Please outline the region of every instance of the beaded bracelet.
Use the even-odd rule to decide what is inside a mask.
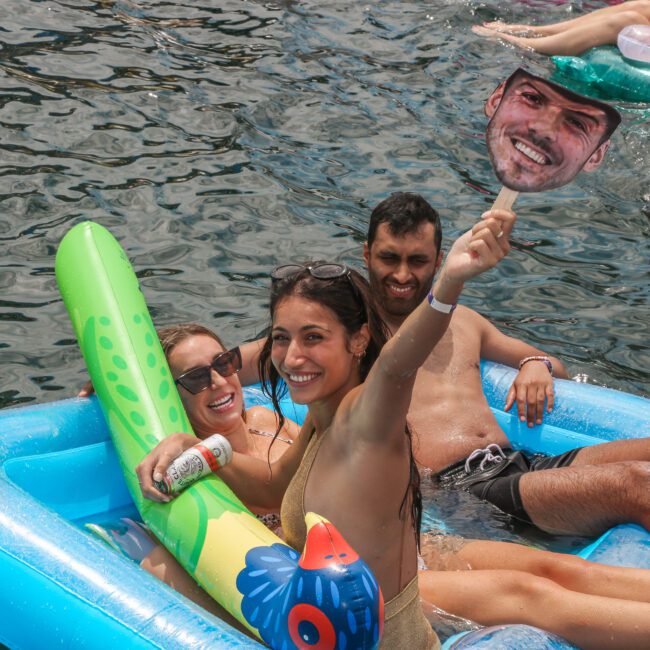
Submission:
[[[553,375],[553,366],[551,361],[548,356],[534,355],[527,357],[523,358],[519,363],[519,369],[521,369],[523,365],[530,361],[539,361],[543,362],[546,366],[552,377]]]
[[[450,314],[457,308],[457,303],[449,304],[443,303],[437,300],[433,295],[432,290],[428,293],[428,301],[431,308],[442,313],[446,314]]]

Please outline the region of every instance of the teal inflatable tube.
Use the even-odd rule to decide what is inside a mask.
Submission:
[[[550,57],[557,68],[553,75],[553,80],[581,94],[612,101],[650,103],[650,64],[625,58],[616,46],[604,46],[591,49],[579,57],[563,56]]]

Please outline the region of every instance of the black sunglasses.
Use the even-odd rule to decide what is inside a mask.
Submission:
[[[179,384],[192,394],[196,394],[208,388],[212,383],[211,370],[214,370],[223,377],[231,376],[241,370],[242,366],[242,359],[239,346],[227,351],[219,354],[214,357],[210,365],[202,366],[189,371],[181,375],[175,380],[175,384]]]
[[[358,288],[352,278],[350,270],[346,265],[326,262],[316,262],[311,265],[287,264],[276,267],[271,273],[272,284],[286,280],[306,270],[312,277],[322,280],[333,280],[342,277],[346,277],[356,301],[360,305],[364,305],[364,300]]]
[[[334,263],[323,262],[311,265],[287,264],[276,267],[271,273],[271,277],[272,281],[279,281],[287,279],[306,270],[315,278],[324,280],[333,279],[344,276],[349,277],[350,272],[347,266]]]

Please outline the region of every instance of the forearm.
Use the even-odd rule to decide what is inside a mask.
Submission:
[[[562,362],[557,358],[536,347],[515,338],[504,335],[490,324],[490,330],[483,343],[481,350],[481,356],[485,359],[513,367],[518,370],[523,359],[538,356],[548,358],[553,366],[553,377],[565,379],[569,377]]]
[[[264,460],[251,456],[235,452],[231,463],[217,471],[217,475],[221,477],[224,481],[247,506],[262,509],[274,511],[279,510],[286,487],[285,483],[282,479],[283,473],[277,462],[270,465]]]
[[[239,378],[242,385],[245,386],[256,383],[260,381],[258,364],[260,353],[267,338],[257,339],[257,340],[245,343],[239,346],[242,357],[242,367],[239,373]]]

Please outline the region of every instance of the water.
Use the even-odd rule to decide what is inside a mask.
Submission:
[[[530,18],[561,19],[604,3],[519,2],[500,9],[497,2],[381,2],[201,1],[147,2],[5,0],[0,38],[0,239],[3,244],[0,271],[0,407],[59,399],[75,393],[85,378],[84,367],[53,277],[54,255],[60,238],[74,223],[91,218],[108,227],[127,249],[157,324],[196,320],[216,327],[231,344],[256,336],[264,325],[268,272],[277,262],[319,256],[358,265],[370,208],[394,190],[419,191],[442,211],[446,244],[488,207],[498,189],[486,158],[482,101],[506,74],[524,61],[536,73],[549,74],[549,60],[474,37],[469,25],[498,16],[521,22]],[[640,394],[648,393],[648,282],[650,194],[647,112],[627,110],[606,168],[561,190],[521,197],[516,206],[520,216],[512,256],[498,269],[468,286],[463,301],[490,317],[508,333],[523,338],[565,359],[572,374],[586,374],[591,381]]]
[[[593,539],[575,535],[553,535],[538,529],[531,525],[518,521],[490,503],[481,500],[468,492],[457,490],[446,490],[435,488],[430,478],[425,472],[422,483],[423,512],[421,533],[442,532],[450,536],[449,543],[453,545],[447,550],[453,550],[454,539],[459,537],[465,539],[481,539],[522,543],[534,547],[563,553],[577,553],[593,541]]]

